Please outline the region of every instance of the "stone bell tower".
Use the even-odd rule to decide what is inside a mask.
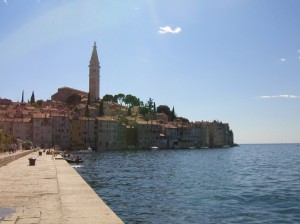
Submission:
[[[93,50],[92,53],[89,66],[89,88],[90,98],[91,102],[95,102],[96,100],[100,98],[100,65],[97,52],[96,42],[94,42]]]

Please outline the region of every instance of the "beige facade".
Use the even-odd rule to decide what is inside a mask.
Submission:
[[[161,139],[165,137],[163,136],[161,136],[162,130],[162,129],[161,125],[156,123],[157,122],[149,121],[143,121],[139,120],[138,122],[137,120],[138,138],[138,147],[144,149],[148,149],[154,146],[159,147],[161,144]]]
[[[43,148],[48,148],[52,146],[52,119],[45,114],[35,114],[37,115],[33,115],[32,121],[33,125],[33,142],[35,146]]]
[[[84,143],[86,150],[88,147],[92,147],[94,149],[96,148],[95,137],[95,118],[84,117],[79,119],[84,123],[84,133],[83,135],[84,139]]]
[[[74,150],[79,149],[83,149],[85,145],[84,142],[84,137],[85,124],[83,120],[78,118],[73,118],[71,121],[71,148]]]
[[[5,134],[9,135],[13,135],[13,127],[14,119],[12,118],[0,118],[0,129],[2,129]]]
[[[33,141],[33,124],[31,119],[29,118],[15,118],[13,124],[13,135],[15,138],[24,140]]]
[[[167,123],[163,125],[163,129],[164,135],[165,135],[167,140],[167,144],[166,148],[170,148],[174,149],[178,148],[178,134],[177,127],[174,125],[170,123]]]
[[[63,149],[70,148],[71,144],[71,124],[69,116],[57,115],[56,116],[52,116],[52,146],[57,145],[58,145]]]

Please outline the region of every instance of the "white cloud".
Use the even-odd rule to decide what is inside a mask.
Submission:
[[[282,62],[286,62],[286,59],[285,58],[281,58],[280,61]]]
[[[4,0],[3,1],[6,5],[7,3],[8,5],[7,0]]]
[[[170,33],[175,34],[179,33],[180,31],[181,33],[181,28],[179,27],[175,27],[177,28],[173,29],[169,26],[164,26],[166,27],[160,27],[159,31],[158,32],[162,34]]]
[[[270,95],[260,96],[260,98],[265,99],[279,98],[283,98],[290,99],[300,98],[300,96],[293,95],[283,94],[281,95]]]
[[[300,49],[296,52],[300,53]]]

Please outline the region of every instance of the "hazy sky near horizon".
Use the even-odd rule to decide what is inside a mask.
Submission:
[[[26,101],[34,90],[36,99],[50,99],[59,87],[67,86],[88,92],[88,67],[94,41],[96,41],[101,66],[100,95],[121,93],[135,95],[145,102],[151,97],[157,106],[162,105],[174,106],[176,114],[192,121],[209,121],[218,120],[229,124],[234,133],[235,143],[300,143],[300,137],[300,0],[294,0],[156,0],[25,0],[0,0],[0,97],[20,101],[23,89]]]

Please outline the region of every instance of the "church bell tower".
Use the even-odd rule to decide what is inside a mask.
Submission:
[[[100,87],[100,65],[97,52],[96,42],[94,42],[93,50],[92,53],[89,66],[89,88],[90,98],[91,102],[94,102],[100,98],[100,93],[99,95]]]

